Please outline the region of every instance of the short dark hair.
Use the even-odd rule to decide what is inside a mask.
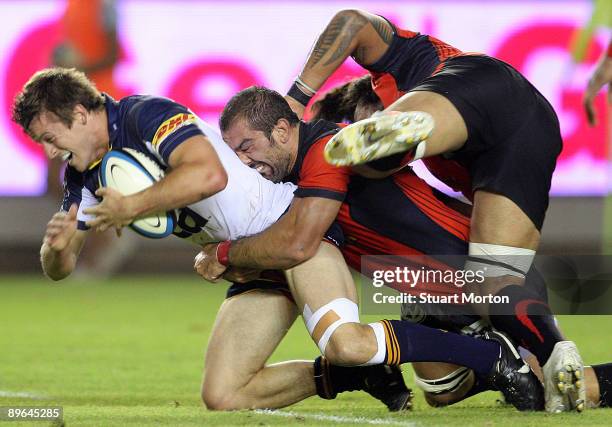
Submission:
[[[383,110],[383,105],[379,97],[374,91],[372,87],[370,74],[365,75],[351,80],[328,91],[325,95],[313,104],[312,109],[315,113],[311,120],[321,119],[338,123],[347,122],[351,123],[355,121],[355,111],[358,105],[365,105],[374,107],[375,110]]]
[[[239,92],[231,98],[224,108],[220,118],[219,125],[222,132],[226,131],[237,119],[245,119],[252,129],[264,132],[267,138],[270,138],[272,130],[277,123],[279,119],[285,119],[292,125],[299,123],[299,119],[295,112],[292,111],[289,105],[282,95],[276,91],[260,86],[252,86]]]
[[[100,110],[104,105],[104,98],[91,81],[81,72],[73,68],[69,69],[56,67],[42,70],[35,73],[24,86],[22,90],[15,98],[12,113],[12,119],[17,123],[27,132],[32,120],[39,114],[44,111],[52,112],[65,124],[70,128],[73,121],[73,110],[76,105],[81,104],[89,111]]]

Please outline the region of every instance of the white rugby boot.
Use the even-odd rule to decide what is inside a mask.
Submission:
[[[575,410],[581,412],[586,408],[586,394],[584,382],[584,364],[573,341],[562,341],[555,344],[553,351],[548,360],[543,367],[544,384],[545,394],[545,408],[547,412],[557,413]]]
[[[342,129],[327,142],[324,151],[324,157],[327,162],[336,166],[347,166],[361,164],[397,153],[409,151],[414,149],[429,137],[434,128],[434,119],[429,113],[418,111],[408,112],[386,112],[377,114],[372,117],[354,123]]]

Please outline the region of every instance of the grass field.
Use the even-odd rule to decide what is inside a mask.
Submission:
[[[390,415],[381,404],[363,393],[346,393],[334,401],[325,401],[314,397],[292,407],[278,411],[243,411],[231,413],[208,412],[200,405],[199,392],[204,350],[217,309],[223,299],[225,285],[209,285],[192,276],[127,277],[107,282],[80,282],[52,283],[37,277],[4,277],[0,278],[0,406],[16,405],[63,406],[65,425],[107,426],[112,425],[298,425],[302,426],[343,425],[427,426],[434,425],[534,426],[553,425],[612,425],[612,410],[592,410],[580,415],[523,414],[496,403],[497,393],[479,395],[451,408],[433,409],[426,405],[420,393],[416,393],[415,408],[410,414]],[[561,317],[561,326],[578,344],[586,361],[596,363],[609,361],[612,357],[609,332],[612,328],[612,317]],[[298,321],[273,357],[272,362],[293,358],[315,358],[318,350],[307,335],[303,324]],[[407,376],[411,376],[410,368],[406,366]],[[33,422],[36,427],[45,423]]]

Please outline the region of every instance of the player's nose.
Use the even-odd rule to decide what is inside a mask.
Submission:
[[[59,150],[57,148],[50,144],[43,144],[44,150],[46,155],[49,159],[53,159],[59,154]]]
[[[239,152],[237,154],[239,158],[245,165],[250,166],[252,162],[252,158],[251,160],[245,153]]]

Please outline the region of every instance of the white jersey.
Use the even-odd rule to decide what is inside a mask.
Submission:
[[[290,183],[284,183],[276,184],[264,178],[256,171],[243,164],[236,155],[225,143],[217,131],[205,122],[199,120],[198,125],[210,141],[218,155],[228,175],[228,181],[225,189],[214,195],[189,206],[188,209],[196,213],[206,221],[200,232],[194,233],[186,238],[199,245],[209,242],[228,240],[233,240],[258,233],[266,229],[278,219],[287,209],[291,203],[296,186]],[[180,233],[175,227],[175,232]]]

